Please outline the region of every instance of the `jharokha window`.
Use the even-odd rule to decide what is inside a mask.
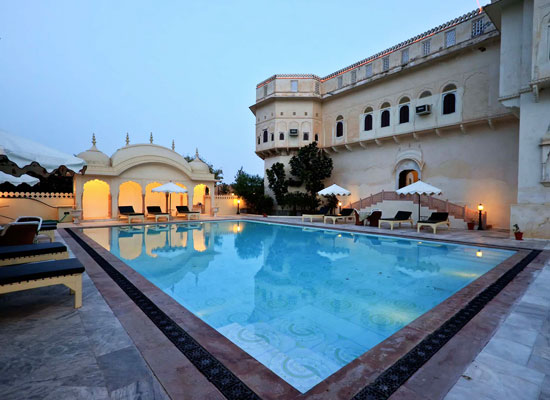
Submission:
[[[336,120],[336,137],[343,137],[344,133],[344,125],[343,118],[342,116],[338,116]]]
[[[268,134],[267,130],[264,130],[263,133],[263,141],[264,143],[268,142]]]
[[[404,97],[400,100],[399,117],[399,124],[408,123],[410,119],[410,108],[409,106],[410,100],[408,97]]]
[[[371,107],[367,107],[364,112],[363,130],[366,131],[371,131],[373,128],[373,116],[372,114],[373,110]]]

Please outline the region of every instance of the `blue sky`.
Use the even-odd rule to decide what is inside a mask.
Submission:
[[[472,10],[478,6],[475,0],[425,0],[418,2],[398,0],[351,2],[335,1],[163,1],[4,1],[0,1],[0,130],[27,137],[75,154],[89,148],[92,132],[96,134],[98,148],[110,155],[124,144],[125,134],[129,132],[132,144],[148,142],[149,132],[153,132],[155,143],[167,146],[175,139],[177,152],[193,155],[197,146],[203,158],[224,170],[226,182],[231,182],[239,166],[252,173],[263,174],[263,162],[254,153],[254,116],[247,108],[255,102],[255,84],[276,73],[312,73],[323,76]]]

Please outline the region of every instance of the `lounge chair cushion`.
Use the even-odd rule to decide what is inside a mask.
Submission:
[[[22,245],[0,246],[0,259],[7,259],[21,257],[36,256],[46,254],[56,253],[61,252],[66,252],[67,248],[64,244],[57,242],[52,243],[43,243]]]
[[[435,212],[431,214],[431,216],[426,220],[422,220],[419,222],[426,223],[434,223],[443,222],[448,220],[448,213],[446,212]]]
[[[150,214],[166,214],[168,213],[163,213],[160,206],[147,206],[147,212]]]
[[[392,218],[380,218],[381,220],[388,221],[405,221],[410,219],[412,214],[412,212],[404,211],[398,211],[394,217]]]
[[[57,228],[57,226],[56,225],[52,225],[42,224],[40,231],[47,231],[56,230]]]
[[[136,213],[133,208],[133,206],[119,206],[118,208],[119,210],[119,214],[124,215],[145,215],[142,213]]]
[[[24,264],[13,266],[8,266],[0,268],[0,285],[11,284],[21,282],[48,278],[82,273],[86,270],[77,258],[71,258],[70,259],[58,260]]]
[[[188,206],[176,206],[177,212],[180,213],[200,213],[195,211],[190,211],[188,208]]]

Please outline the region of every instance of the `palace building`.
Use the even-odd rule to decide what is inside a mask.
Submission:
[[[314,141],[333,158],[334,169],[329,183],[336,183],[352,192],[351,202],[361,201],[383,192],[390,192],[420,179],[442,189],[444,198],[453,205],[475,210],[481,202],[487,211],[487,223],[496,228],[510,228],[515,223],[530,237],[550,237],[550,0],[500,0],[437,27],[324,77],[307,74],[274,75],[256,86],[256,104],[250,107],[256,118],[256,154],[264,160],[266,170],[277,162],[287,163],[299,148]],[[465,214],[455,216],[453,223],[464,222]]]

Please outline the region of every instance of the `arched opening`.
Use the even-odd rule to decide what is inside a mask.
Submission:
[[[407,104],[401,106],[399,112],[399,122],[400,124],[407,123],[409,122],[409,118],[410,114],[409,105]]]
[[[399,182],[398,186],[399,189],[409,185],[419,180],[418,173],[416,170],[404,170],[399,173]]]
[[[264,143],[268,142],[268,134],[267,130],[264,130],[263,133],[263,141]]]
[[[445,115],[454,113],[456,110],[456,97],[454,93],[447,93],[443,95],[443,114]]]
[[[364,118],[364,129],[365,131],[369,131],[372,130],[373,126],[373,118],[372,114],[366,114]]]
[[[444,87],[443,92],[443,109],[442,111],[443,115],[451,114],[456,111],[456,86],[453,84],[449,84]]]
[[[405,159],[400,161],[396,167],[395,172],[396,189],[399,189],[415,182],[422,178],[421,173],[421,169],[418,162],[412,159]]]
[[[386,109],[381,112],[381,127],[386,127],[390,126],[390,111]]]
[[[158,182],[149,183],[146,187],[145,198],[145,207],[150,206],[159,206],[163,212],[166,212],[166,201],[167,199],[165,193],[160,193],[152,192],[152,189],[162,185]]]
[[[344,133],[344,129],[343,118],[342,116],[338,116],[336,120],[336,137],[343,137]]]
[[[83,215],[83,219],[107,219],[111,217],[111,197],[109,184],[101,180],[95,179],[85,183],[83,189],[82,205]]]
[[[204,184],[199,184],[194,187],[193,196],[193,204],[196,205],[200,205],[201,207],[201,212],[204,213],[205,198],[206,190],[206,185]]]
[[[176,206],[183,206],[185,205],[189,207],[192,206],[188,204],[188,194],[186,193],[174,193],[170,194],[171,197],[170,202],[171,200],[172,209],[175,209]],[[176,185],[184,189],[188,190],[188,188],[184,185],[180,183],[176,182],[174,182]]]
[[[135,212],[144,212],[143,207],[143,203],[142,190],[141,185],[132,181],[128,181],[121,184],[119,188],[118,206],[133,206]]]

